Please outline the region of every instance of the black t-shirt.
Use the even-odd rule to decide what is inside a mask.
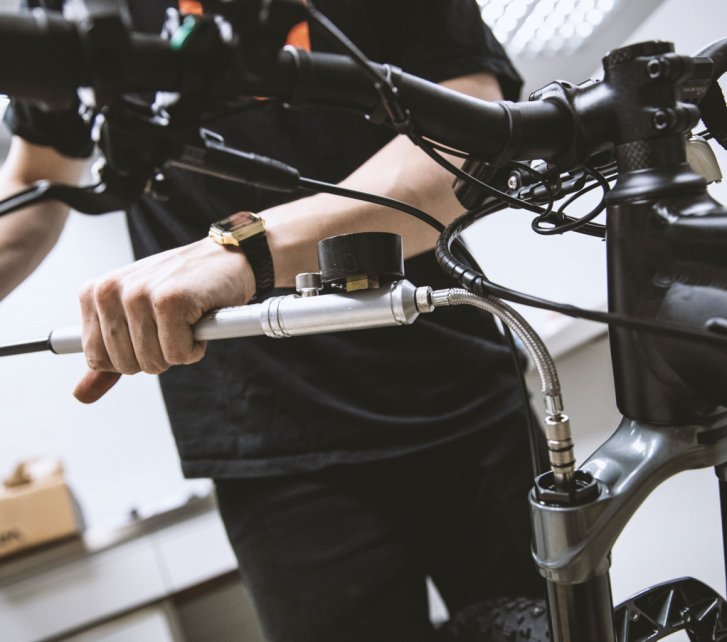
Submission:
[[[274,340],[266,337],[210,342],[206,357],[196,365],[173,368],[159,377],[185,475],[214,477],[259,476],[311,470],[331,465],[398,456],[471,434],[513,412],[518,399],[510,357],[490,316],[472,309],[441,309],[419,318],[412,326]],[[498,43],[482,23],[475,0],[316,0],[316,6],[333,20],[373,61],[391,63],[435,82],[479,71],[496,73],[507,98],[515,99],[521,82]],[[392,134],[356,114],[322,109],[290,110],[272,102],[262,102],[213,125],[230,146],[270,156],[299,168],[301,175],[337,183],[390,140]],[[135,253],[139,258],[205,237],[209,223],[239,209],[261,210],[281,202],[280,194],[245,187],[181,171],[171,171],[168,176],[174,190],[166,203],[145,195],[132,207],[127,219]],[[85,156],[91,151],[81,121],[75,114],[49,115],[14,101],[4,118],[12,131],[34,143],[52,145],[69,156]],[[129,6],[136,29],[158,33],[169,1],[131,0]],[[406,277],[416,285],[449,286],[430,253],[406,261]],[[330,50],[329,45],[311,30],[312,50]]]

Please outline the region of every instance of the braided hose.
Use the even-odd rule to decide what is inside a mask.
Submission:
[[[530,357],[539,376],[546,409],[545,426],[550,463],[558,487],[564,489],[570,486],[573,480],[575,471],[575,457],[569,419],[564,413],[560,385],[555,364],[547,348],[538,334],[526,320],[513,308],[501,300],[490,295],[480,296],[462,288],[432,291],[430,300],[433,307],[468,305],[487,311],[495,316],[519,338]]]

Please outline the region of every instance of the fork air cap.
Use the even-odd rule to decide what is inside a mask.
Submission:
[[[349,279],[357,277],[367,277],[382,283],[393,281],[404,277],[404,264],[401,238],[398,234],[383,232],[366,232],[334,236],[319,241],[317,246],[319,266],[322,282],[327,285],[342,286]]]

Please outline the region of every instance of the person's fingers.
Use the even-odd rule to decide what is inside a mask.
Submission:
[[[95,303],[103,341],[114,371],[120,372],[124,374],[135,374],[141,370],[130,335],[124,306],[122,301],[123,287],[119,279],[107,278],[97,284],[94,290]]]
[[[76,386],[73,392],[74,397],[83,403],[93,403],[99,399],[112,388],[121,377],[120,373],[89,370]]]
[[[139,288],[129,290],[124,298],[124,304],[129,334],[138,363],[143,371],[150,374],[159,374],[167,370],[171,364],[165,358],[160,343],[157,326],[152,307],[145,289]]]
[[[84,288],[81,295],[84,351],[90,370],[132,374],[141,370],[157,375],[172,365],[190,364],[199,361],[205,354],[206,342],[195,341],[192,328],[205,312],[215,308],[243,304],[249,299],[248,289],[254,280],[243,253],[226,251],[207,239],[144,259],[116,271]]]
[[[79,299],[80,303],[82,320],[82,342],[84,354],[89,369],[97,371],[112,371],[113,367],[104,343],[96,306],[95,293],[95,284],[91,281],[82,288]]]
[[[193,325],[201,315],[199,306],[192,295],[185,295],[178,292],[171,296],[160,295],[154,298],[153,304],[160,346],[165,360],[168,364],[179,365],[195,363],[202,359],[206,350],[206,342],[195,341],[193,334]]]

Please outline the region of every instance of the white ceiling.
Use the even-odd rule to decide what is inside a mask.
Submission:
[[[509,52],[526,81],[523,97],[554,79],[563,79],[577,83],[590,77],[600,66],[600,61],[606,52],[624,43],[629,37],[664,0],[537,0],[477,0],[482,9],[483,17]]]

